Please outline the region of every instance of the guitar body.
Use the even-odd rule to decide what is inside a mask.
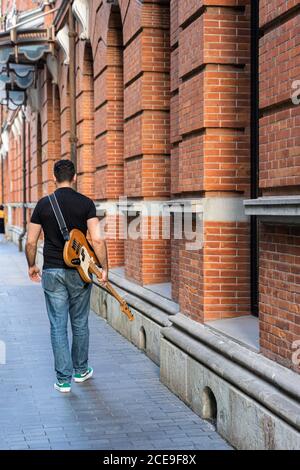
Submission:
[[[65,263],[70,267],[77,269],[83,281],[91,284],[92,280],[90,274],[90,261],[98,262],[98,261],[94,252],[88,243],[85,236],[80,230],[75,229],[70,232],[70,240],[66,242],[63,255]]]
[[[63,255],[66,265],[72,268],[76,268],[78,271],[83,281],[87,283],[93,283],[92,274],[96,275],[98,279],[101,278],[101,269],[97,265],[99,262],[94,251],[83,233],[77,229],[73,229],[70,234],[70,240],[65,243]],[[120,305],[122,313],[126,315],[131,322],[134,318],[134,317],[126,302],[109,283],[106,283],[105,288],[108,292],[116,298]]]

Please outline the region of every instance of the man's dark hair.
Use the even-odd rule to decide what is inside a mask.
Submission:
[[[72,161],[63,159],[55,163],[54,168],[54,174],[56,179],[58,183],[68,182],[72,182],[74,178],[76,171],[75,172],[75,167]]]
[[[0,210],[4,211],[2,210],[4,210],[4,206],[2,205],[0,205]]]

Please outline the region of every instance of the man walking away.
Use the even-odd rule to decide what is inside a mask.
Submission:
[[[29,277],[34,282],[40,282],[40,271],[36,263],[37,246],[42,228],[44,233],[44,263],[42,275],[42,281],[51,331],[51,341],[53,350],[57,380],[54,386],[56,390],[65,393],[71,391],[71,384],[73,373],[75,382],[81,383],[92,377],[93,369],[88,364],[89,336],[88,319],[90,308],[91,284],[86,284],[81,278],[77,270],[68,267],[64,262],[63,256],[64,240],[48,197],[44,197],[38,203],[32,215],[27,237],[26,254],[29,270]],[[62,213],[69,231],[79,229],[85,234],[89,231],[95,253],[103,269],[101,282],[106,284],[108,277],[107,247],[104,240],[100,238],[99,222],[96,216],[96,209],[92,200],[75,191],[72,187],[76,180],[75,168],[73,163],[69,160],[61,160],[54,165],[54,177],[57,187],[55,194]],[[68,322],[70,316],[72,331],[72,348],[70,353],[67,328]]]

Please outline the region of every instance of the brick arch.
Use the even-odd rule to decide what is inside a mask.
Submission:
[[[110,16],[106,41],[106,58],[105,65],[95,79],[95,148],[96,174],[97,178],[107,183],[97,187],[95,193],[97,199],[115,199],[123,195],[124,191],[123,182],[123,173],[124,163],[123,159],[124,151],[124,125],[123,121],[124,109],[123,63],[123,48],[122,25],[119,7],[115,7],[110,9]]]
[[[109,26],[110,16],[111,12],[115,7],[114,5],[104,2],[101,0],[92,0],[90,3],[90,17],[89,21],[90,25],[90,35],[94,58],[95,58],[98,44],[100,39],[106,44],[107,34]],[[125,39],[127,42],[127,38],[133,33],[132,28],[136,31],[140,28],[142,20],[143,3],[135,0],[118,0],[118,7],[120,11],[122,25],[127,37]],[[129,17],[131,21],[128,21]]]
[[[108,9],[107,29],[104,40],[100,38],[97,49],[94,69],[95,85],[95,162],[96,166],[95,179],[95,196],[97,200],[116,200],[124,194],[124,94],[123,71],[123,33],[121,13],[119,6],[113,6]],[[107,238],[110,262],[110,266],[119,266],[124,264],[124,240],[116,240],[114,235],[110,232]],[[118,217],[106,218],[110,225],[111,229],[119,227],[120,221]]]
[[[101,185],[96,185],[95,195],[98,200],[116,199],[120,194],[120,185],[110,183],[116,181],[117,173],[123,164],[122,175],[125,181],[126,195],[131,198],[145,199],[156,199],[170,197],[170,169],[169,120],[170,102],[169,98],[170,84],[170,64],[169,60],[170,34],[170,7],[168,2],[146,3],[133,0],[119,1],[119,8],[105,2],[95,1],[91,2],[90,21],[90,35],[94,61],[95,95],[95,130],[96,182],[101,181]],[[169,252],[168,242],[161,240],[145,243],[126,241],[125,246],[126,276],[140,283],[164,282],[170,279]],[[123,119],[115,118],[118,114],[117,100],[112,97],[116,89],[111,86],[115,80],[108,79],[115,65],[116,54],[112,50],[112,18],[115,10],[119,10],[119,27],[122,31],[124,71],[123,83],[124,103],[124,112]],[[119,159],[121,153],[119,145],[114,155],[112,150],[117,141],[117,135],[121,136],[121,129],[117,128],[123,122],[123,159]],[[157,259],[153,262],[153,251]],[[137,262],[132,264],[133,258]]]

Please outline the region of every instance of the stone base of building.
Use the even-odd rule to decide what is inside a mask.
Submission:
[[[179,313],[172,321],[172,326],[162,329],[160,360],[161,381],[203,418],[214,420],[219,434],[238,449],[247,450],[290,450],[300,449],[300,377],[291,371],[234,342],[202,325],[196,323]]]
[[[181,314],[171,315],[159,307],[158,302],[155,306],[119,287],[123,280],[114,275],[113,284],[130,305],[135,316],[135,321],[131,324],[120,311],[118,303],[108,293],[94,287],[92,298],[92,309],[104,318],[120,333],[148,355],[160,368],[161,381],[199,415],[203,418],[213,420],[219,433],[236,448],[241,450],[252,449],[300,449],[300,377],[293,372],[230,340],[226,337],[192,321]],[[197,330],[202,330],[207,338],[197,337]]]

